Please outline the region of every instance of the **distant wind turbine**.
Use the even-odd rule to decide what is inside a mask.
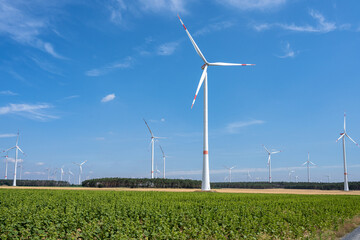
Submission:
[[[50,170],[52,169],[49,168],[44,169],[48,172],[48,176],[47,180],[50,180]]]
[[[345,136],[347,137],[354,143],[359,147],[359,145],[347,134],[346,129],[346,115],[344,112],[344,132],[339,134],[342,135],[338,138],[336,142],[338,142],[341,138],[342,140],[343,150],[343,154],[344,172],[344,191],[349,191],[348,182],[348,176],[346,160],[346,156],[345,141]]]
[[[272,152],[270,151],[263,145],[264,148],[268,154],[268,158],[269,174],[269,183],[273,182],[272,181],[271,172],[271,154],[274,154],[282,152],[280,151],[274,151]]]
[[[8,152],[10,150],[15,149],[15,160],[14,175],[13,186],[16,186],[16,181],[17,177],[16,175],[17,171],[18,155],[18,150],[24,154],[25,156],[25,154],[18,145],[19,137],[19,132],[18,130],[16,144],[15,146],[8,149],[3,152]]]
[[[87,161],[86,159],[84,162],[80,163],[81,164],[75,163],[74,162],[72,163],[79,166],[79,185],[81,185],[81,179],[82,169],[82,165],[84,165]]]
[[[74,176],[74,174],[70,169],[68,172],[69,173],[68,177],[69,179],[68,180],[70,185],[71,183],[71,176]],[[74,179],[74,181],[75,181],[75,180]]]
[[[233,168],[234,170],[235,166],[229,167],[224,166],[225,168],[229,170],[229,182],[231,183],[232,178],[231,177],[231,172]]]
[[[250,181],[248,180],[252,180],[252,178],[250,174],[250,172],[248,169],[247,174],[243,174],[247,176],[247,180]]]
[[[166,156],[163,150],[161,145],[159,143],[159,146],[161,150],[163,158],[163,179],[167,178],[166,177],[165,172],[165,167],[166,157],[169,157],[167,156]]]
[[[155,143],[156,140],[161,138],[162,137],[158,137],[154,136],[150,128],[145,119],[143,119],[151,135],[151,178],[154,178],[154,149],[155,151],[154,147]]]
[[[192,108],[194,104],[199,91],[204,82],[204,116],[203,123],[204,121],[203,157],[203,161],[202,184],[202,188],[201,186],[202,191],[210,191],[209,161],[208,134],[208,89],[207,74],[207,70],[209,66],[249,66],[255,64],[248,64],[228,63],[218,62],[212,63],[208,62],[202,53],[192,37],[182,21],[178,15],[180,21],[186,32],[195,50],[204,62],[204,65],[202,66],[203,72],[200,79],[191,108]]]
[[[309,151],[308,154],[308,160],[304,163],[302,165],[303,167],[306,163],[307,167],[307,171],[308,179],[308,184],[310,181],[310,164],[316,166],[316,164],[315,164],[309,160]]]
[[[8,153],[5,153],[7,154],[1,157],[5,157],[5,181],[7,179],[8,165]]]
[[[62,181],[63,180],[63,176],[65,173],[63,169],[64,166],[63,165],[60,169],[60,180]]]
[[[289,180],[291,183],[291,177],[294,172],[295,174],[295,171],[293,170],[289,170]]]

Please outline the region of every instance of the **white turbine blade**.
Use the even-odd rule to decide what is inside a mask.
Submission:
[[[161,145],[159,143],[159,146],[163,155],[164,158],[165,156],[165,155]]]
[[[8,149],[3,151],[4,152],[8,152],[8,151],[13,149],[17,147],[15,146],[13,147],[12,147]]]
[[[342,138],[343,138],[345,134],[343,133],[341,133],[341,136],[335,141],[337,142]]]
[[[360,147],[358,143],[356,143],[347,133],[343,134],[345,135],[355,144],[359,147]]]
[[[280,151],[273,151],[275,152],[271,152],[271,154],[274,154],[282,152]]]
[[[209,66],[253,66],[256,64],[248,64],[232,63],[216,62],[212,63],[208,63]]]
[[[263,145],[262,145],[266,151],[270,154],[270,151]]]
[[[309,161],[312,165],[316,166],[316,164],[312,163],[314,162]]]
[[[143,119],[152,137],[154,137],[152,132],[150,128],[145,119]]]
[[[306,163],[307,165],[307,161],[303,163],[302,165],[303,167]]]
[[[198,54],[206,64],[208,63],[204,56],[195,42],[187,29],[181,19],[179,15],[178,16],[178,17],[186,32],[196,51]]]
[[[86,159],[85,161],[80,164],[81,165],[85,164],[87,161]]]
[[[25,154],[21,149],[20,147],[16,146],[18,150],[22,152],[24,154]]]
[[[73,162],[72,163],[79,166],[80,166],[80,164]]]
[[[192,109],[194,104],[199,91],[205,78],[207,74],[207,67],[209,66],[205,65],[204,69],[199,82],[196,92],[194,99],[191,107]]]
[[[271,157],[269,153],[268,160],[268,164],[269,166],[270,162]]]

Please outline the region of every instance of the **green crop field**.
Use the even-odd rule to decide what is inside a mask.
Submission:
[[[0,239],[104,239],[108,238],[115,239],[232,239],[282,239],[321,238],[322,233],[336,230],[344,221],[360,214],[360,196],[300,195],[278,195],[206,193],[197,192],[189,193],[148,192],[88,191],[64,190],[0,189]]]

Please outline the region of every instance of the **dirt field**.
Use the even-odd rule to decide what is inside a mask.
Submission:
[[[252,193],[257,194],[255,193],[272,194],[292,194],[313,195],[360,195],[360,191],[351,191],[347,192],[336,190],[317,190],[295,189],[215,189],[211,192],[228,193]],[[107,191],[150,191],[173,192],[200,192],[200,189],[175,189],[141,188],[93,188],[71,187],[20,187],[4,186],[0,186],[0,189],[41,189],[64,190],[84,190]]]

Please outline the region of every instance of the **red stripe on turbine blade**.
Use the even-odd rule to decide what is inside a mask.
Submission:
[[[195,95],[194,100],[196,100],[197,95]]]
[[[203,153],[204,155],[209,153],[207,152],[209,151],[204,150]]]
[[[184,29],[187,30],[184,24],[183,25]]]
[[[346,173],[344,173],[344,175],[349,175]]]

